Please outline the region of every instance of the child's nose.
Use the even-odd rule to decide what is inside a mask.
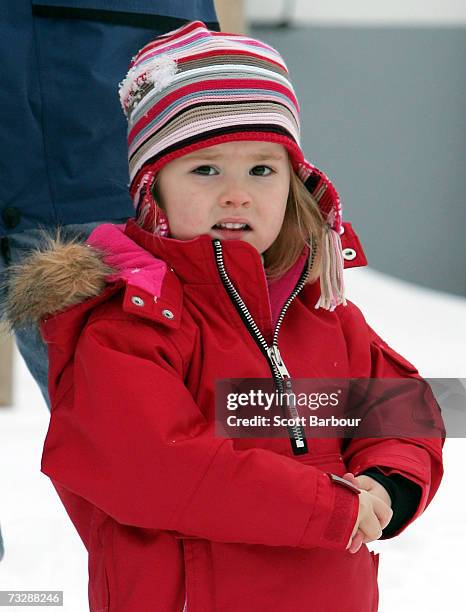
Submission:
[[[251,198],[248,192],[236,185],[231,185],[230,187],[224,190],[220,197],[220,205],[226,207],[248,207],[251,203]]]

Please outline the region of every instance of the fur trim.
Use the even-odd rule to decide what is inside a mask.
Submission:
[[[29,324],[36,324],[47,315],[53,314],[79,303],[102,292],[106,284],[106,277],[116,271],[104,263],[102,252],[75,239],[64,241],[58,231],[55,238],[45,234],[45,245],[43,249],[34,251],[19,264],[11,265],[8,270],[7,295],[3,308],[2,319],[9,329]]]

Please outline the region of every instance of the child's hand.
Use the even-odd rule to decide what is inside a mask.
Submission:
[[[381,499],[385,503],[391,508],[391,499],[386,489],[377,481],[369,476],[366,475],[362,475],[357,477],[353,477],[352,483],[359,487],[360,489],[365,490]],[[345,477],[348,481],[350,479],[346,477],[349,475],[346,474]]]
[[[386,503],[383,492],[388,496],[390,503],[390,498],[384,488],[369,477],[362,476],[355,478],[353,474],[347,473],[344,478],[360,488],[358,517],[349,543],[347,547],[350,553],[356,553],[364,543],[376,540],[380,538],[383,530],[389,522],[393,513],[389,504]],[[372,485],[377,484],[384,490],[382,492]]]

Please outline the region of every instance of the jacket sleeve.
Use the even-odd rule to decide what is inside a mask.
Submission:
[[[387,476],[398,474],[406,478],[420,487],[422,491],[415,513],[399,528],[383,538],[392,537],[399,534],[427,508],[439,487],[443,474],[442,451],[444,440],[444,430],[439,407],[432,393],[426,393],[421,408],[435,426],[435,433],[426,437],[405,435],[398,437],[354,438],[347,444],[343,456],[349,472],[359,475],[371,468],[376,468]],[[352,303],[348,318],[344,322],[350,361],[364,363],[367,355],[367,367],[359,370],[357,376],[375,378],[410,378],[423,381],[416,367],[393,349],[368,325],[359,309]],[[400,414],[411,402],[401,396],[396,404],[392,398],[390,410],[394,409]],[[423,388],[431,389],[424,380]]]
[[[122,524],[171,531],[190,537],[198,537],[223,542],[345,550],[357,517],[359,505],[357,494],[332,480],[323,471],[262,448],[235,450],[231,440],[214,437],[214,424],[207,421],[183,382],[183,364],[178,350],[152,326],[126,320],[116,321],[96,320],[85,327],[78,342],[73,363],[65,369],[56,385],[51,381],[52,413],[42,459],[42,470],[54,483],[93,504]]]

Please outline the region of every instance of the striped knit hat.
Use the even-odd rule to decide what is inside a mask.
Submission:
[[[315,306],[331,310],[341,303],[345,304],[343,280],[343,261],[340,236],[342,232],[340,200],[334,187],[325,174],[304,159],[300,146],[299,105],[284,61],[278,52],[267,44],[246,36],[208,30],[203,22],[195,21],[159,37],[142,48],[132,60],[130,68],[119,88],[120,101],[128,121],[130,192],[136,209],[152,198],[150,187],[157,172],[170,161],[199,149],[230,141],[266,141],[281,144],[287,149],[293,168],[317,202],[325,222],[320,300]],[[162,235],[167,235],[168,227],[162,223]]]

